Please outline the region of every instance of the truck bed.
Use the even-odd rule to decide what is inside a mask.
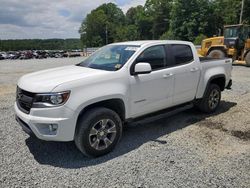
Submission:
[[[214,76],[212,75],[221,75],[225,76],[225,86],[227,86],[230,81],[231,77],[232,65],[232,59],[228,58],[219,59],[217,58],[203,57],[199,57],[201,65],[201,75],[197,93],[196,98],[202,98],[208,81],[210,81],[208,80]]]

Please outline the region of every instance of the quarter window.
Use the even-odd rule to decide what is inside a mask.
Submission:
[[[150,64],[153,71],[154,70],[161,69],[165,67],[165,58],[166,60],[165,50],[164,46],[152,46],[154,47],[150,47],[143,52],[137,59],[136,62],[145,62]]]
[[[179,44],[175,44],[171,45],[172,47],[172,51],[175,62],[175,65],[177,65],[189,63],[194,60],[193,53],[192,54],[192,49],[189,47],[191,46]]]

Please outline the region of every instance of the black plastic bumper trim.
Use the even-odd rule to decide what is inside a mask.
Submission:
[[[33,131],[32,131],[28,125],[16,115],[15,118],[16,120],[22,128],[24,132],[28,134],[29,135],[34,135]]]
[[[232,85],[232,81],[231,79],[226,87],[226,89],[229,89],[230,90]]]

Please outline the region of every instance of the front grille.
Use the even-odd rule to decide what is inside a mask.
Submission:
[[[17,104],[19,109],[23,112],[27,114],[31,113],[30,112],[31,106],[32,108],[33,101],[35,94],[21,89],[22,88],[17,87],[16,98]]]

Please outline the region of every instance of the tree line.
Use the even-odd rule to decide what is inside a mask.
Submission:
[[[0,51],[11,51],[30,50],[64,50],[81,49],[82,47],[82,45],[80,39],[25,39],[21,40],[0,40]]]
[[[139,40],[164,39],[174,39],[191,41],[199,45],[204,38],[219,34],[219,31],[223,31],[223,25],[238,24],[240,19],[241,4],[242,0],[156,0],[146,0],[145,5],[141,5],[134,7],[132,7],[124,14],[122,10],[116,5],[112,3],[103,4],[90,12],[83,20],[79,29],[80,39],[45,39],[9,40],[0,40],[0,51],[36,50],[64,50],[79,49],[85,47],[99,47],[109,43],[122,41]],[[243,14],[243,23],[250,24],[250,0],[245,0],[245,4]]]
[[[144,6],[131,7],[125,14],[123,12],[118,6],[112,3],[103,4],[90,12],[82,22],[79,32],[80,33],[83,46],[92,47],[98,47],[109,43],[121,41],[136,40],[165,39],[172,39],[192,41],[199,45],[202,39],[216,35],[223,30],[223,25],[238,24],[240,19],[241,4],[242,0],[161,0],[147,0]],[[246,0],[245,3],[243,15],[243,23],[250,24],[250,0]]]

